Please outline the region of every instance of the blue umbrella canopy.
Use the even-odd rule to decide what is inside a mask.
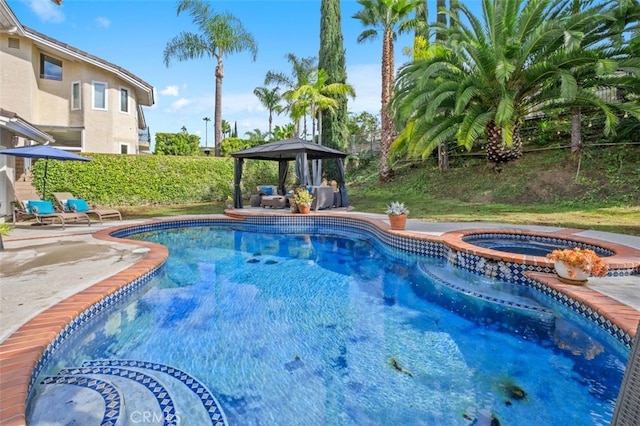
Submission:
[[[43,180],[43,193],[42,197],[44,200],[46,193],[47,168],[49,159],[64,161],[91,161],[91,159],[57,148],[47,145],[35,145],[37,146],[32,146],[0,150],[0,154],[10,155],[18,157],[29,158],[36,158],[45,159],[45,170]]]
[[[60,160],[64,161],[68,160],[77,161],[91,161],[91,159],[57,148],[47,145],[38,145],[32,146],[6,149],[0,151],[1,154],[11,155],[19,157],[30,158],[39,158]]]

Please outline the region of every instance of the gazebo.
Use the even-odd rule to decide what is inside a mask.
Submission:
[[[282,194],[286,193],[285,186],[289,161],[295,161],[295,170],[301,186],[307,186],[311,184],[308,162],[310,160],[335,159],[338,167],[338,187],[340,191],[340,198],[342,207],[348,205],[348,199],[345,182],[344,158],[348,155],[340,151],[297,138],[293,138],[261,145],[232,153],[231,155],[234,159],[234,208],[243,208],[242,193],[240,187],[242,176],[243,163],[245,159],[250,159],[278,161],[279,165],[278,191]]]

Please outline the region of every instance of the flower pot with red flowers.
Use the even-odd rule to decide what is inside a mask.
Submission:
[[[589,276],[605,276],[609,269],[607,264],[592,250],[575,247],[572,249],[555,250],[546,257],[554,261],[554,268],[560,281],[567,283],[580,285],[586,283]]]

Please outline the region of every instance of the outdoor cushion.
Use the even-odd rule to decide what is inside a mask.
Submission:
[[[41,215],[54,214],[55,212],[52,201],[32,200],[28,202],[29,213],[37,214]]]
[[[273,195],[273,188],[269,186],[264,186],[262,187],[261,188],[261,192],[264,194],[262,195],[266,195],[270,196]]]
[[[68,199],[67,202],[68,207],[71,211],[78,212],[85,212],[90,210],[89,206],[88,205],[85,200],[79,199]]]

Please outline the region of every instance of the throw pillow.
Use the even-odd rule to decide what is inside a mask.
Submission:
[[[89,210],[89,207],[85,200],[79,199],[69,199],[68,201],[67,199],[67,204],[70,210],[76,212],[85,212]]]
[[[35,214],[41,215],[54,214],[55,210],[51,201],[33,200],[28,202],[29,208],[29,212]]]

